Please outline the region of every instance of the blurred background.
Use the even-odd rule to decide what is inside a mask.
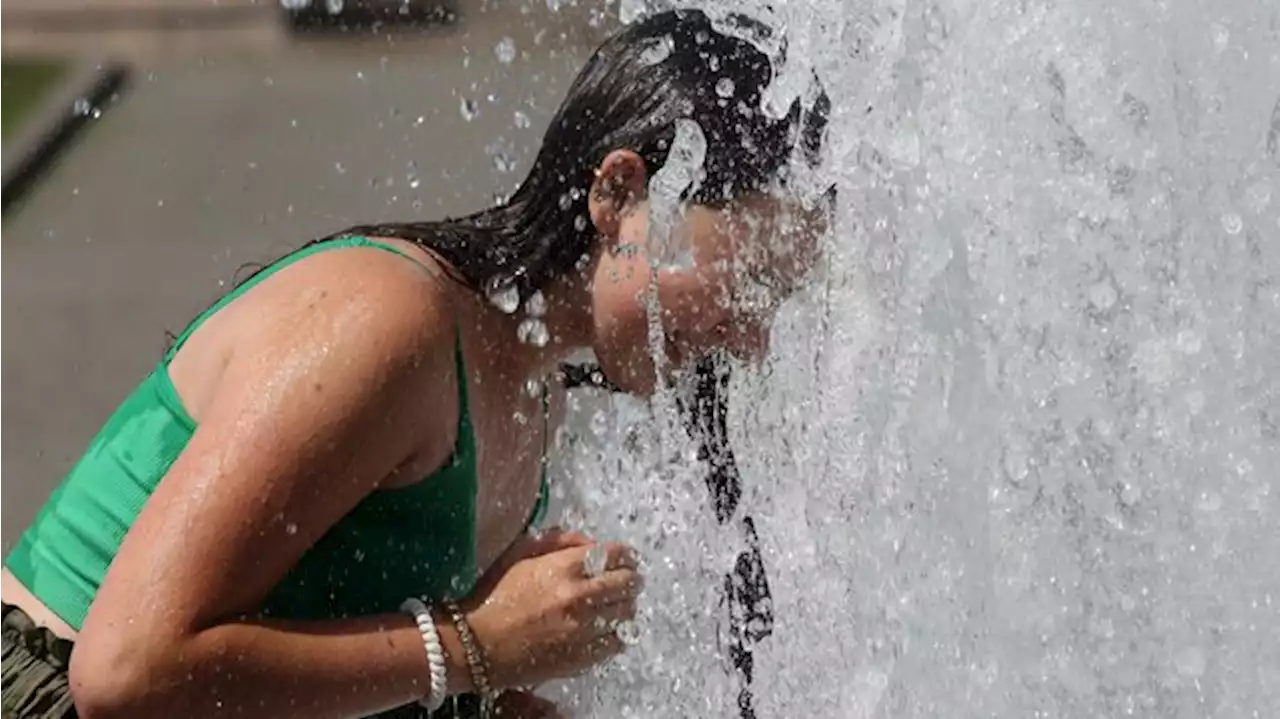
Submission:
[[[228,289],[243,265],[270,260],[319,235],[365,221],[432,218],[476,209],[515,188],[572,76],[598,41],[617,25],[615,7],[599,0],[284,0],[9,0],[3,7],[3,120],[5,168],[3,235],[3,416],[3,542],[6,551],[115,406],[161,357],[167,335]],[[84,123],[24,187],[10,183],[11,166],[31,154],[69,109]],[[123,66],[123,84],[103,88],[102,81]]]

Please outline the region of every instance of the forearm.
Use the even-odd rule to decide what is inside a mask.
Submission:
[[[227,623],[202,631],[147,662],[139,672],[124,672],[138,680],[105,716],[226,716],[228,712],[250,716],[317,718],[361,717],[416,701],[429,691],[430,673],[422,638],[412,618],[404,613],[346,620],[313,622],[259,620]],[[447,656],[450,694],[471,691],[470,672],[453,626],[437,617],[437,624]]]

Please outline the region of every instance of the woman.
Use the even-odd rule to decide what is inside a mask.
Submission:
[[[662,310],[667,356],[676,367],[723,349],[748,357],[762,350],[771,305],[757,296],[743,308],[740,269],[781,297],[794,289],[808,265],[823,216],[768,190],[799,144],[813,154],[824,120],[819,116],[769,118],[758,109],[772,72],[767,58],[749,44],[718,32],[700,12],[671,12],[633,24],[603,44],[583,69],[549,128],[531,173],[510,202],[459,220],[359,227],[309,245],[263,269],[196,319],[110,420],[7,558],[3,576],[5,715],[113,717],[246,716],[346,717],[437,709],[445,697],[478,693],[487,704],[500,691],[576,674],[624,648],[613,629],[632,615],[641,583],[634,556],[623,546],[565,532],[525,533],[545,500],[544,456],[561,394],[545,381],[572,352],[592,348],[614,386],[644,393],[667,375],[650,358],[645,293],[654,285]],[[678,231],[693,249],[694,266],[653,273],[647,254],[647,180],[664,165],[682,119],[696,120],[705,138],[704,173],[682,212]],[[786,222],[788,248],[766,242]]]

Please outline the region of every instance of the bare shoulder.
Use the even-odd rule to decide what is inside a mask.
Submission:
[[[268,341],[278,352],[281,339],[299,347],[312,347],[319,342],[334,351],[357,352],[390,362],[413,358],[419,361],[435,356],[451,359],[455,329],[454,294],[467,290],[445,278],[441,272],[430,266],[430,256],[401,255],[370,247],[348,247],[317,253],[292,264],[264,283],[257,307],[246,307],[254,324],[261,324],[253,334]]]
[[[326,386],[349,385],[349,391],[373,391],[376,385],[391,381],[407,390],[447,393],[453,382],[454,307],[458,293],[469,291],[446,278],[427,253],[404,243],[403,255],[368,246],[337,248],[311,254],[276,270],[199,326],[169,364],[169,373],[189,412],[202,423],[212,406],[240,388],[251,387],[271,376],[277,385],[287,368],[307,373]]]
[[[201,421],[205,428],[258,426],[257,437],[271,437],[275,446],[307,446],[323,433],[337,446],[375,448],[380,470],[360,473],[381,482],[389,470],[412,455],[445,453],[453,441],[453,423],[445,419],[457,413],[455,356],[456,324],[454,309],[456,293],[467,291],[414,260],[376,248],[350,247],[315,253],[283,268],[241,299],[248,301],[237,308],[231,354]]]

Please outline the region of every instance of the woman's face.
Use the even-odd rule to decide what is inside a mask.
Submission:
[[[714,207],[687,205],[673,222],[664,223],[671,236],[664,246],[656,228],[650,228],[650,207],[646,200],[631,202],[612,223],[604,222],[606,246],[595,268],[591,286],[595,352],[608,378],[630,392],[647,393],[653,388],[654,374],[649,305],[655,298],[667,366],[677,367],[721,348],[745,360],[758,360],[767,352],[770,327],[778,305],[798,289],[815,262],[820,236],[825,232],[827,212],[820,209],[805,210],[800,203],[761,193]],[[676,247],[680,261],[663,266],[656,247]]]

